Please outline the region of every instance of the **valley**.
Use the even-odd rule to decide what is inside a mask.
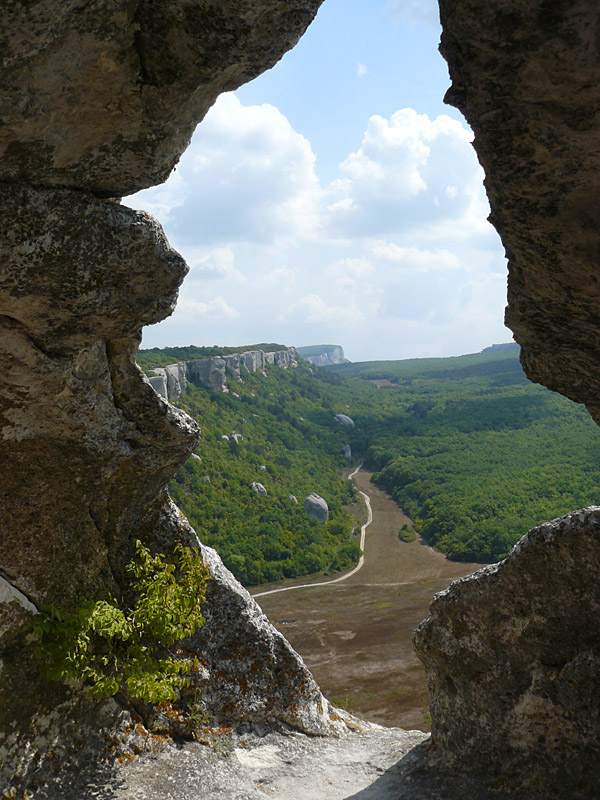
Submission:
[[[315,587],[267,594],[256,599],[270,620],[301,654],[326,696],[338,705],[365,719],[387,726],[397,726],[429,731],[429,702],[424,669],[412,649],[411,632],[427,615],[429,603],[434,594],[444,589],[451,580],[474,571],[481,565],[451,562],[440,553],[418,540],[409,543],[401,542],[397,535],[402,525],[410,522],[396,503],[383,491],[370,483],[371,473],[361,469],[353,479],[357,487],[370,497],[374,520],[367,530],[363,569],[341,582],[324,585],[314,578]],[[277,588],[306,582],[288,582],[258,588],[254,595]],[[365,509],[361,502],[358,512],[362,517]]]

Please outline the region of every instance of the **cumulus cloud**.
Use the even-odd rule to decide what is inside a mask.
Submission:
[[[394,264],[398,271],[414,274],[424,272],[433,272],[462,269],[464,268],[457,254],[445,249],[428,250],[420,249],[414,246],[401,246],[395,243],[379,240],[372,243],[369,247],[370,251],[374,258]]]
[[[186,248],[186,259],[191,269],[190,280],[235,280],[243,282],[247,279],[235,266],[235,253],[230,245],[212,249],[207,252],[203,249]]]
[[[396,233],[411,229],[413,234],[445,220],[457,221],[469,213],[474,200],[474,184],[481,186],[482,173],[470,144],[472,135],[461,123],[445,115],[432,119],[411,109],[398,110],[388,119],[375,115],[370,118],[360,148],[348,156],[340,165],[341,176],[328,186],[328,207],[330,231],[339,236],[375,236],[392,231]]]
[[[243,106],[233,94],[221,96],[198,130],[176,173],[161,187],[143,192],[131,202],[158,215],[170,239],[192,266],[174,316],[160,326],[168,339],[153,333],[145,339],[145,344],[274,341],[298,344],[337,339],[355,350],[349,357],[398,357],[415,354],[413,341],[419,341],[419,355],[446,351],[452,326],[468,325],[483,336],[490,329],[490,340],[499,341],[504,300],[504,266],[501,247],[487,219],[488,207],[482,184],[482,173],[471,145],[471,133],[463,124],[443,114],[433,119],[412,109],[401,109],[387,118],[375,115],[368,120],[361,145],[341,161],[337,178],[324,187],[319,182],[311,145],[274,106]]]
[[[244,106],[232,92],[220,96],[197,130],[177,169],[164,186],[142,192],[137,201],[169,223],[170,235],[179,247],[197,243],[229,243],[237,241],[256,241],[271,242],[277,239],[310,235],[318,224],[318,207],[321,191],[315,171],[315,158],[308,140],[294,130],[285,116],[272,105]]]

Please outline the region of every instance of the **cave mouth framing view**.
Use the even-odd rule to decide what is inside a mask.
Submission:
[[[587,0],[568,6],[544,1],[490,8],[465,0],[441,1],[442,45],[452,81],[447,99],[461,109],[473,131],[495,225],[509,258],[507,319],[520,350],[486,347],[507,338],[486,325],[499,294],[497,241],[485,226],[467,248],[464,235],[484,206],[476,164],[464,180],[469,134],[457,118],[375,109],[347,141],[331,136],[331,161],[317,168],[310,142],[275,105],[253,105],[230,92],[268,70],[300,39],[321,5],[320,0],[138,3],[134,14],[124,1],[61,4],[41,1],[0,10],[5,51],[2,83],[2,309],[0,617],[2,683],[0,687],[0,790],[4,797],[204,797],[411,798],[593,798],[598,783],[598,508],[593,503],[599,476],[596,453],[598,305],[595,147],[598,103],[597,12]],[[438,595],[413,637],[431,694],[430,716],[413,654],[385,643],[420,621],[429,592],[481,563],[488,565]],[[303,662],[207,544],[216,549],[337,691],[328,701]],[[291,343],[315,340],[342,342],[354,359],[320,368],[300,359]],[[227,348],[154,347],[150,336],[172,335],[174,345],[198,319]],[[367,81],[379,68],[374,50],[352,64],[356,108],[373,97]],[[282,579],[324,583],[356,561],[367,521],[365,562],[337,583],[268,594]],[[388,1],[379,9],[400,24],[408,12],[418,42],[429,5]],[[119,201],[156,185],[146,210],[162,210],[168,240],[154,218]],[[269,319],[278,344],[234,345],[264,338],[248,325]],[[228,118],[243,169],[220,150]],[[450,319],[459,315],[476,348],[450,338]],[[352,715],[357,708],[372,719],[424,729],[380,728]],[[387,351],[416,338],[431,354]],[[203,213],[194,220],[202,247],[189,238],[189,204]],[[169,179],[195,128],[212,106],[190,149]],[[188,175],[197,175],[210,203],[193,192]],[[191,266],[188,283],[174,314],[178,289]],[[170,498],[167,484],[203,541]],[[325,72],[349,66],[338,56]],[[428,311],[416,300],[427,287]],[[356,22],[354,1],[343,19]],[[256,181],[264,167],[275,181]],[[470,269],[482,261],[485,281]]]

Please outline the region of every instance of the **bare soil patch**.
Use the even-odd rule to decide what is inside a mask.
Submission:
[[[403,524],[411,522],[393,500],[370,482],[371,473],[361,470],[354,478],[355,484],[370,496],[374,520],[367,530],[364,567],[343,583],[279,593],[258,598],[259,603],[271,621],[286,637],[302,656],[325,694],[331,701],[368,720],[385,725],[429,731],[429,700],[423,667],[412,650],[411,632],[427,615],[432,596],[445,588],[454,578],[471,573],[482,565],[450,562],[441,554],[419,541],[404,543],[399,540],[398,533]],[[256,592],[276,587],[272,586],[256,588]],[[315,582],[324,580],[321,576],[313,578]],[[297,584],[310,582],[302,579]]]

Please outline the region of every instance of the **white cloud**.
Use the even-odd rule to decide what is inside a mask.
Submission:
[[[246,278],[235,266],[235,253],[230,245],[212,249],[207,252],[202,248],[186,248],[186,258],[191,270],[189,280],[204,280],[208,279],[246,282]]]
[[[337,179],[324,188],[319,184],[311,145],[274,106],[243,106],[233,94],[221,96],[198,130],[175,175],[163,186],[140,194],[132,203],[158,213],[173,244],[180,249],[192,267],[175,314],[145,338],[145,345],[204,343],[236,344],[270,340],[299,345],[334,339],[349,347],[349,358],[448,354],[452,341],[470,341],[469,336],[450,333],[464,325],[480,338],[481,346],[502,339],[502,313],[505,300],[502,249],[487,219],[488,207],[468,128],[445,115],[432,119],[411,109],[402,109],[388,118],[371,116],[360,146],[340,163]]]
[[[329,305],[318,294],[311,294],[301,298],[287,308],[280,316],[281,321],[295,320],[306,323],[315,324],[320,324],[335,328],[343,327],[364,320],[364,313],[353,303],[346,307]]]
[[[134,203],[159,213],[160,218],[169,223],[170,235],[179,247],[198,243],[230,243],[238,241],[269,241],[311,235],[318,224],[318,208],[321,192],[315,170],[315,158],[308,140],[293,129],[285,116],[272,105],[243,106],[232,92],[220,96],[197,130],[177,169],[163,187],[147,190],[134,198]]]
[[[234,319],[240,316],[239,311],[228,304],[224,298],[220,296],[213,298],[206,302],[202,301],[183,295],[180,299],[175,313],[179,322],[183,317],[194,320],[200,317],[205,317],[217,320],[227,320]]]
[[[413,274],[425,272],[436,272],[448,270],[455,270],[464,268],[457,255],[446,249],[426,250],[420,249],[414,246],[403,247],[395,243],[379,240],[373,242],[370,246],[370,251],[374,258],[393,263],[400,271]]]
[[[431,236],[431,226],[448,220],[455,224],[466,215],[470,217],[471,206],[478,199],[473,187],[475,181],[482,195],[481,171],[470,143],[472,135],[461,123],[443,114],[434,119],[407,108],[394,113],[389,120],[377,115],[370,118],[360,148],[348,156],[340,165],[341,176],[328,186],[327,205],[331,235],[346,237],[377,236],[383,233],[411,231],[412,236]]]
[[[356,277],[361,278],[369,274],[373,271],[373,266],[365,257],[351,257],[339,260],[329,265],[326,269],[326,274],[336,278]]]
[[[359,62],[357,66],[357,74],[360,78],[368,73],[368,69],[366,65],[362,63]]]

